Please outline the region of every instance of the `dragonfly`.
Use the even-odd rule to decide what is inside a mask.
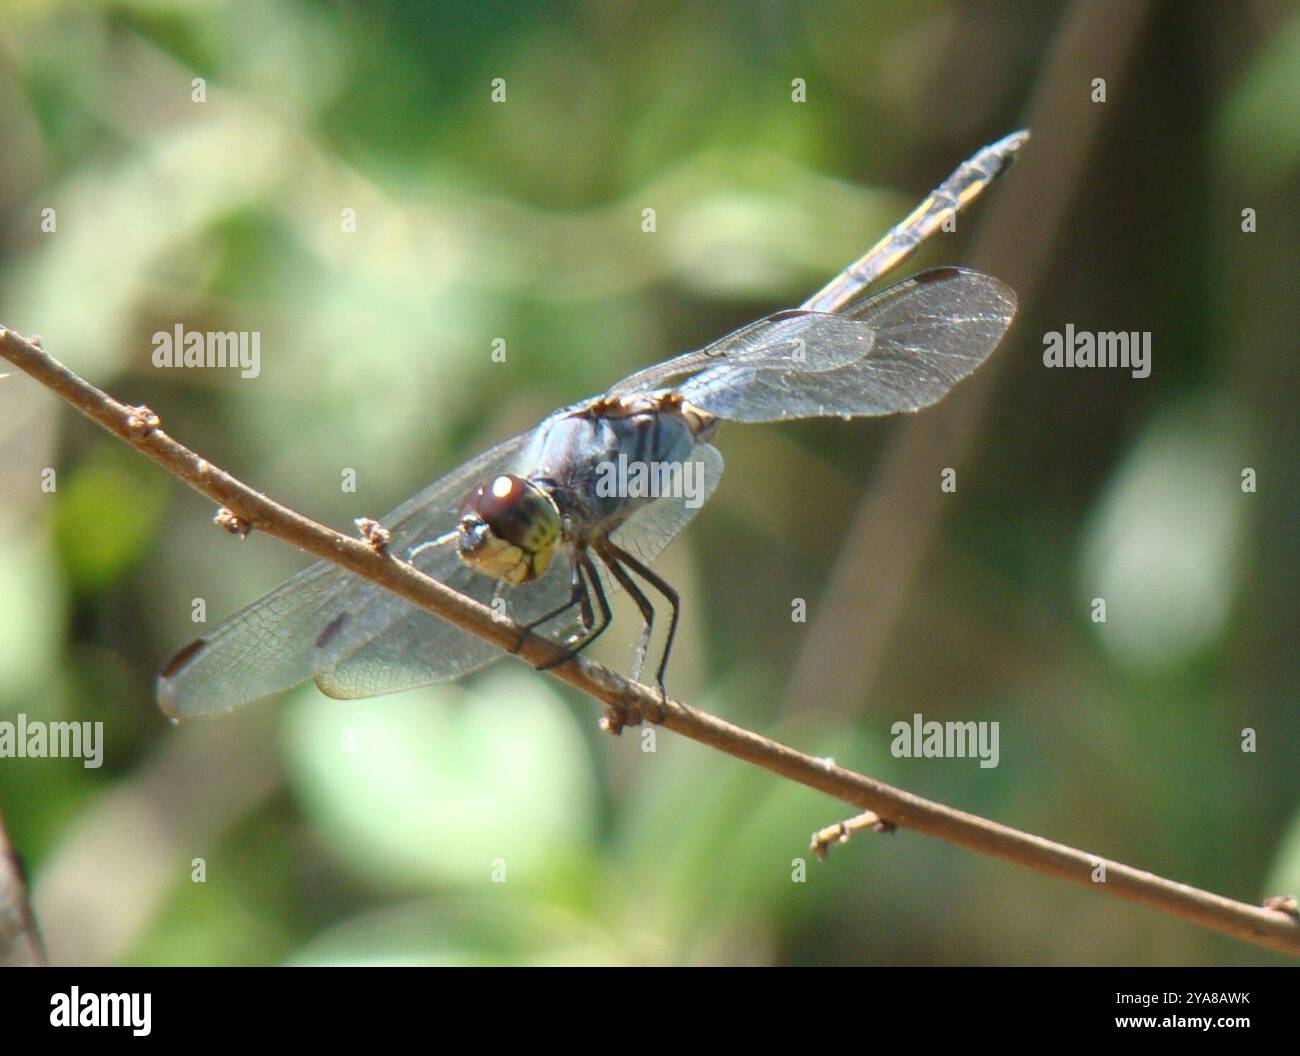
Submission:
[[[634,682],[641,678],[657,613],[650,592],[669,604],[669,623],[655,677],[661,693],[680,617],[680,594],[649,566],[708,500],[723,473],[723,459],[712,442],[723,422],[759,423],[818,417],[850,418],[916,411],[935,403],[986,360],[1008,330],[1017,308],[1014,292],[998,279],[961,267],[934,267],[870,295],[864,291],[954,218],[1003,172],[1030,135],[1022,129],[978,151],[863,255],[797,308],[772,313],[704,347],[640,370],[598,395],[557,410],[533,429],[499,444],[439,479],[382,519],[389,550],[434,578],[485,604],[504,603],[515,624],[564,646],[553,666],[569,661],[613,623],[609,595],[622,588],[643,618],[631,668]],[[165,713],[181,719],[227,711],[311,680],[327,695],[342,698],[370,697],[464,676],[504,655],[500,648],[328,562],[308,567],[180,651],[159,674],[156,694]]]

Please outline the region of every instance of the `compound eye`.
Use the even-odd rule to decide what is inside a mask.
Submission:
[[[561,534],[560,515],[553,499],[540,487],[512,474],[501,474],[470,492],[462,505],[460,513],[459,546],[461,558],[478,570],[516,584],[534,579],[545,571]]]
[[[560,517],[553,501],[539,486],[513,474],[501,474],[475,489],[467,497],[461,511],[462,534],[475,523],[485,524],[493,537],[521,548],[526,552],[532,553],[551,548],[560,534]]]
[[[466,510],[462,511],[475,513],[496,531],[515,514],[531,494],[529,485],[521,478],[512,474],[502,474],[472,492],[466,503]]]

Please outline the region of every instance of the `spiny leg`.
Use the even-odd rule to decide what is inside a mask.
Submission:
[[[607,539],[602,542],[602,556],[609,564],[612,556],[618,564],[625,566],[657,590],[670,603],[671,611],[669,627],[660,663],[655,676],[658,686],[666,701],[666,693],[664,678],[671,651],[675,639],[680,613],[680,597],[677,591],[661,577],[625,550]]]
[[[600,626],[586,638],[577,649],[582,649],[589,645],[612,624],[612,612],[597,570],[588,552],[584,549],[579,552],[586,577],[595,596],[600,612]],[[591,606],[589,597],[586,605]]]
[[[580,621],[584,631],[590,634],[595,622],[591,594],[584,584],[581,589],[579,598],[580,612]]]
[[[586,582],[595,596],[600,613],[599,625],[592,631],[587,619],[591,616],[591,603],[588,587],[584,585],[579,603],[582,607],[584,627],[588,628],[588,633],[581,641],[567,649],[560,656],[537,667],[539,671],[549,670],[567,663],[599,637],[608,627],[613,620],[608,601],[596,570],[586,549],[578,551],[575,561],[580,561]]]
[[[543,624],[577,606],[581,606],[581,616],[584,630],[590,631],[592,624],[590,599],[583,583],[579,563],[575,557],[572,568],[571,591],[569,598],[566,602],[535,619],[518,627],[519,637],[511,653],[517,653],[522,647],[525,635]]]
[[[962,211],[1005,170],[1018,150],[1029,138],[1029,131],[1021,130],[983,148],[961,165],[902,221],[894,227],[869,250],[802,305],[803,309],[824,312],[836,312],[877,279],[901,263],[923,242],[939,230],[949,219]]]
[[[648,598],[628,573],[623,569],[617,557],[598,548],[598,552],[615,578],[636,604],[643,618],[643,625],[634,657],[634,662],[631,674],[632,681],[640,681],[643,667],[651,638],[655,611]]]

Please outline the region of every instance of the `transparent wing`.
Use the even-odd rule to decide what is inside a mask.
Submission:
[[[287,689],[310,677],[314,641],[335,613],[338,599],[347,590],[349,575],[335,566],[319,562],[303,570],[266,595],[234,614],[204,637],[191,642],[170,661],[157,680],[157,697],[162,710],[171,717],[184,718],[230,710],[244,703]]]
[[[241,610],[177,654],[158,678],[157,697],[165,713],[177,717],[190,717],[228,710],[299,684],[317,673],[321,658],[316,641],[350,606],[359,607],[381,594],[397,607],[410,605],[326,562],[317,562]],[[382,523],[392,531],[392,549],[404,557],[413,545],[435,538],[453,525],[458,507],[471,485],[509,466],[530,434],[522,434],[495,447],[444,476],[385,517]],[[428,617],[451,632],[457,629]]]
[[[869,351],[874,338],[872,329],[848,314],[837,315],[800,309],[787,309],[746,325],[701,349],[691,351],[634,373],[613,386],[607,395],[636,395],[665,387],[667,382],[713,368],[724,362],[727,366],[771,364],[784,367],[799,362],[807,370],[824,370],[853,361]]]
[[[376,696],[459,677],[502,657],[500,648],[388,592],[359,580],[341,603],[339,616],[318,642],[313,677],[321,690],[332,697],[350,698]],[[458,557],[454,540],[420,552],[411,563],[428,575],[487,605],[499,594],[507,599],[510,618],[525,624],[561,606],[570,596],[572,567],[568,555],[558,552],[545,574],[537,580],[512,589],[494,578],[473,571]],[[577,631],[578,613],[548,625],[542,632],[560,641]]]
[[[871,340],[855,338],[840,327],[813,325],[801,334],[806,344],[802,361],[789,354],[788,340],[747,349],[692,376],[677,387],[682,396],[700,408],[729,421],[756,422],[823,416],[855,417],[916,410],[934,403],[987,358],[1008,328],[1017,308],[1014,293],[1000,281],[974,271],[949,267],[924,272],[844,309],[840,316],[811,314],[815,320],[849,321],[873,333]]]

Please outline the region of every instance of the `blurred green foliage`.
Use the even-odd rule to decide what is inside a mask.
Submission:
[[[382,512],[477,450],[634,370],[804,296],[859,253],[964,157],[1038,113],[1053,113],[1009,179],[1060,180],[1053,147],[1089,109],[1089,79],[1110,77],[1110,108],[1046,272],[1001,351],[997,395],[875,676],[849,712],[822,713],[790,680],[897,421],[723,430],[727,475],[705,514],[661,559],[687,606],[669,687],[685,700],[921,794],[1249,902],[1300,887],[1300,714],[1295,707],[1296,177],[1300,161],[1300,19],[1284,5],[1155,4],[1128,68],[1077,71],[1076,97],[1047,99],[1049,65],[1072,5],[917,3],[708,5],[147,2],[6,4],[0,42],[0,318],[124,401],[149,404],[178,438],[281,500],[338,525]],[[193,728],[170,729],[153,705],[153,672],[194,633],[194,599],[216,621],[302,565],[277,542],[214,532],[208,505],[20,377],[0,381],[0,716],[104,721],[106,764],[0,759],[0,811],[29,868],[52,957],[70,963],[1276,963],[1268,953],[915,836],[862,836],[800,872],[810,833],[844,815],[842,805],[667,734],[599,735],[591,703],[510,662],[465,683],[364,702],[328,701],[312,687]],[[1043,370],[1041,334],[1064,325],[1154,333],[1153,376]],[[1001,764],[892,758],[889,725],[914,714],[1001,722]],[[176,327],[261,333],[261,374],[155,369],[151,337]],[[638,624],[625,601],[595,656],[625,670]],[[965,263],[985,202],[921,262]],[[838,656],[857,650],[864,627],[836,627]],[[815,619],[791,623],[791,598],[806,598]],[[1107,624],[1089,618],[1096,596],[1109,599]],[[1258,233],[1240,231],[1245,207],[1258,211]],[[791,103],[794,77],[807,80],[808,102]]]

